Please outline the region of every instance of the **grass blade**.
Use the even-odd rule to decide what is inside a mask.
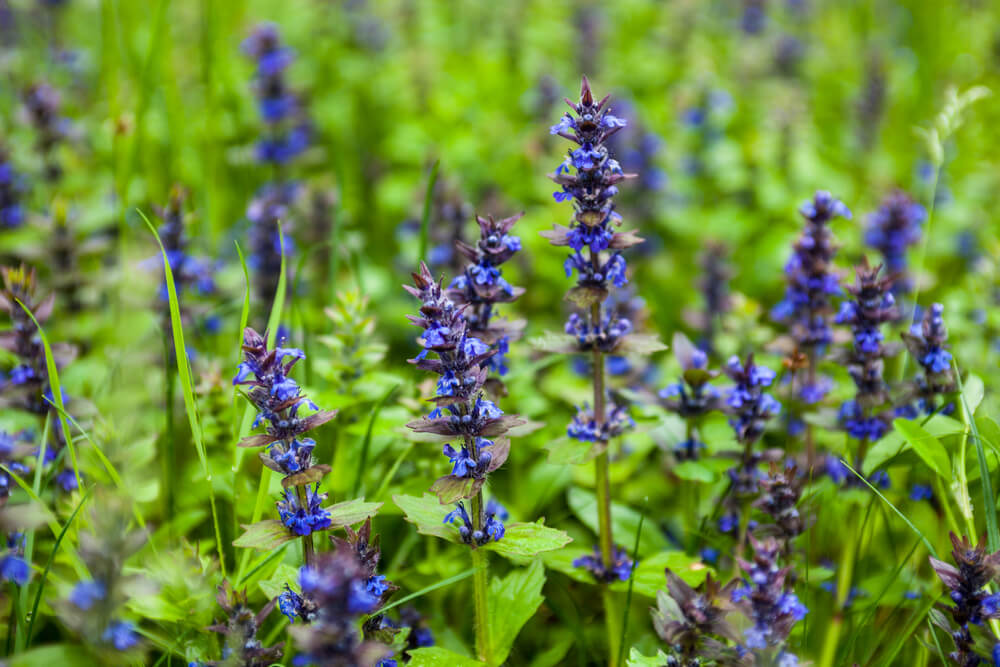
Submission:
[[[38,614],[38,609],[47,578],[62,541],[68,530],[86,501],[90,495],[89,489],[80,500],[62,528],[57,536],[44,568],[32,605],[29,624],[27,630],[26,645],[30,646],[35,620]]]
[[[384,607],[380,608],[379,613],[383,613],[405,603],[438,589],[443,588],[457,582],[465,579],[471,576],[476,572],[476,568],[471,568],[463,572],[419,590],[398,600]]]
[[[226,577],[226,567],[214,490],[214,483],[208,464],[194,393],[191,369],[186,349],[177,293],[168,256],[156,229],[142,211],[137,210],[159,245],[164,266],[164,272],[167,289],[175,356],[192,437],[207,483],[215,533],[216,545],[222,576]]]
[[[82,488],[82,480],[79,473],[77,458],[73,440],[66,421],[62,415],[66,413],[58,372],[49,342],[44,330],[30,309],[19,300],[15,300],[30,318],[37,328],[39,336],[43,345],[48,379],[53,398],[60,411],[60,421],[69,451],[78,488]]]
[[[898,515],[910,528],[916,535],[918,535],[927,548],[929,553],[936,558],[939,556],[933,546],[921,531],[897,508],[866,479],[855,470],[845,459],[841,459],[841,463],[856,476]]]
[[[367,463],[373,432],[374,423],[385,404],[390,397],[401,385],[397,384],[388,390],[377,402],[374,406],[370,415],[362,445],[361,454],[359,458],[359,465],[352,490],[352,497],[358,497],[358,493],[360,488],[363,475]]]
[[[429,243],[429,230],[431,211],[433,200],[433,194],[437,179],[439,168],[439,160],[435,160],[430,172],[426,191],[421,219],[419,253],[418,260],[426,261]]]
[[[635,568],[638,561],[638,552],[646,510],[646,503],[644,503],[642,512],[640,515],[633,547],[632,565],[627,592],[625,610],[624,610],[620,642],[619,643],[619,651],[616,664],[619,665],[623,664],[625,652],[625,643],[628,625],[630,607],[633,593]]]
[[[896,658],[906,641],[923,621],[927,614],[937,601],[937,596],[928,596],[928,598],[921,606],[916,609],[903,629],[896,637],[895,641],[889,649],[881,664],[887,667],[893,665]]]

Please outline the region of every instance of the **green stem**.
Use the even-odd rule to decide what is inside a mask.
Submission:
[[[622,629],[622,611],[619,604],[619,600],[606,585],[602,592],[603,603],[605,612],[605,622],[607,634],[609,662],[609,667],[618,667],[621,651]]]
[[[488,585],[488,555],[474,545],[471,551],[473,567],[475,571],[474,576],[475,633],[476,641],[476,649],[478,658],[488,664],[493,665],[493,657],[489,634]],[[483,507],[483,498],[481,490],[471,500],[473,526],[474,532],[482,529]]]
[[[608,443],[600,440],[597,445],[604,445],[604,450],[595,458],[595,482],[598,510],[600,551],[605,570],[611,571],[614,560],[614,545],[611,521],[611,508]],[[605,420],[604,358],[601,351],[595,347],[593,354],[593,415],[596,432],[601,433]],[[596,303],[591,305],[591,321],[593,326],[597,326],[601,319],[600,304]]]

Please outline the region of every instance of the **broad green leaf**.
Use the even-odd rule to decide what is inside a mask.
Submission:
[[[698,461],[684,461],[675,466],[671,471],[681,479],[689,481],[708,483],[715,481],[717,475]]]
[[[898,431],[925,463],[944,480],[951,480],[951,463],[947,452],[940,440],[914,421],[902,419],[896,419],[893,423],[894,429]]]
[[[438,498],[439,502],[444,505],[452,504],[464,499],[474,497],[481,487],[484,481],[469,477],[461,478],[449,475],[441,477],[434,482],[430,489]]]
[[[901,433],[894,430],[888,433],[871,447],[865,457],[863,470],[868,477],[876,470],[899,455],[911,449],[909,444]],[[964,432],[964,427],[960,422],[950,417],[938,414],[920,425],[926,430],[939,439]]]
[[[266,551],[276,548],[296,538],[283,523],[277,520],[263,520],[248,526],[244,526],[245,532],[233,542],[234,547],[251,548]]]
[[[504,537],[499,542],[489,542],[483,548],[507,557],[522,558],[531,557],[543,552],[558,550],[573,540],[564,531],[548,527],[539,522],[513,523],[507,526]]]
[[[408,667],[482,667],[485,663],[442,648],[436,647],[421,648],[409,651],[410,661],[407,663]]]
[[[541,592],[545,581],[545,572],[541,561],[535,560],[529,567],[515,570],[502,579],[494,576],[489,586],[489,629],[495,664],[500,666],[507,659],[518,633],[537,611],[544,599]]]
[[[374,515],[381,507],[383,503],[379,502],[364,502],[364,498],[360,498],[339,503],[325,508],[331,515],[332,526],[339,527],[356,524],[361,522]]]
[[[459,542],[458,530],[442,522],[450,508],[441,505],[437,497],[431,494],[425,494],[420,497],[399,494],[393,496],[394,502],[403,512],[407,521],[417,526],[418,533],[433,536],[452,542]]]
[[[646,656],[639,652],[636,648],[631,648],[627,663],[627,667],[664,667],[667,663],[668,657],[663,651],[658,649],[656,656]]]
[[[598,530],[598,515],[595,495],[589,491],[574,486],[568,493],[568,503],[576,516],[596,534]],[[620,540],[631,539],[637,532],[640,517],[640,513],[627,506],[612,502],[612,526],[613,534]],[[639,545],[639,556],[647,555],[666,550],[670,547],[661,531],[647,530],[642,533]]]
[[[682,551],[665,551],[656,554],[646,559],[641,559],[635,569],[634,575],[633,593],[656,599],[657,591],[665,589],[666,585],[665,570],[668,568],[693,587],[700,585],[705,579],[711,569],[698,558],[687,554]],[[618,581],[611,585],[612,590],[627,591],[629,582]]]

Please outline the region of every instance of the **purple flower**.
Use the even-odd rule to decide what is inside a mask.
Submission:
[[[29,578],[30,570],[28,563],[20,556],[12,553],[8,553],[0,558],[0,577],[6,581],[11,582],[19,586],[26,584]]]
[[[70,595],[69,600],[72,604],[84,611],[90,610],[97,601],[105,600],[106,594],[106,588],[103,582],[92,580],[87,580],[77,583]]]
[[[597,581],[605,582],[618,581],[626,581],[630,578],[635,564],[628,556],[623,548],[616,546],[613,551],[610,567],[606,567],[599,547],[595,546],[592,553],[577,558],[572,563],[574,567],[585,569],[589,571]]]
[[[133,624],[125,621],[113,621],[105,630],[101,638],[104,641],[110,643],[117,651],[125,651],[138,645],[140,640],[139,635],[135,632]]]
[[[321,507],[321,503],[326,500],[327,494],[318,492],[318,484],[313,487],[306,487],[306,505],[301,505],[295,488],[285,489],[283,500],[276,503],[282,523],[297,535],[304,536],[328,528],[332,522],[332,518],[329,512]]]
[[[896,293],[909,292],[912,286],[912,280],[907,273],[906,251],[909,247],[919,243],[922,235],[922,226],[928,215],[923,206],[915,202],[904,192],[897,190],[888,196],[877,211],[870,215],[866,223],[865,240],[866,244],[879,251],[882,255],[888,272],[898,276],[893,288]]]

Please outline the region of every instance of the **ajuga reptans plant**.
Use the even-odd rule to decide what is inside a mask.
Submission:
[[[476,574],[474,578],[477,652],[483,655],[487,641],[487,588],[486,556],[478,547],[503,538],[506,530],[496,507],[484,502],[483,491],[488,475],[496,470],[506,461],[510,446],[509,438],[503,436],[511,427],[525,423],[520,418],[506,414],[483,393],[492,359],[499,351],[472,335],[465,315],[472,305],[460,306],[450,299],[440,281],[436,281],[423,262],[419,272],[413,274],[414,284],[403,287],[421,303],[418,316],[409,316],[411,322],[423,330],[421,337],[423,351],[410,363],[439,376],[433,401],[436,405],[429,415],[407,424],[414,431],[433,434],[457,441],[458,448],[446,443],[444,452],[453,466],[451,474],[439,478],[432,487],[442,504],[458,503],[446,516],[444,522],[456,525],[462,541],[470,546]]]
[[[265,132],[256,145],[256,157],[272,173],[272,180],[260,188],[248,207],[246,215],[251,224],[250,237],[250,260],[254,273],[258,304],[269,304],[274,297],[280,277],[282,251],[287,257],[292,251],[291,237],[286,235],[291,228],[288,214],[298,192],[298,184],[288,178],[288,163],[308,148],[313,129],[299,96],[290,89],[285,77],[285,70],[294,60],[294,52],[282,43],[276,24],[266,23],[256,27],[242,45],[243,53],[257,65],[253,84],[260,116],[265,125]],[[279,232],[278,222],[283,225]]]
[[[799,210],[805,221],[803,232],[793,246],[793,253],[785,267],[786,288],[784,298],[772,311],[772,317],[787,324],[792,343],[789,355],[794,399],[801,413],[823,399],[832,387],[832,380],[818,374],[818,367],[833,339],[831,321],[834,310],[830,299],[841,294],[840,278],[833,265],[837,248],[829,225],[838,217],[851,219],[851,213],[844,204],[825,191],[817,191],[812,200],[804,203]],[[813,457],[813,441],[811,428],[807,427],[806,438],[810,465]]]
[[[942,604],[941,608],[951,617],[952,625],[945,620],[942,624],[945,630],[950,634],[956,649],[948,654],[948,659],[955,665],[966,667],[996,663],[998,638],[994,635],[988,620],[1000,618],[1000,593],[990,593],[986,586],[997,583],[1000,572],[1000,553],[987,553],[985,535],[975,547],[967,536],[959,538],[953,533],[949,535],[953,546],[952,555],[955,566],[930,557],[932,567],[947,589],[952,606]]]
[[[583,78],[579,102],[566,101],[570,109],[550,131],[576,144],[551,177],[561,188],[553,194],[557,202],[573,202],[574,212],[569,226],[556,225],[552,231],[542,233],[553,245],[571,248],[564,265],[567,277],[576,276],[576,283],[567,296],[583,310],[571,314],[564,329],[572,338],[561,351],[592,355],[593,408],[582,407],[568,430],[570,437],[595,443],[595,468],[599,524],[599,562],[590,556],[580,559],[579,565],[592,571],[598,581],[611,581],[628,572],[619,565],[619,553],[611,532],[608,440],[622,433],[629,423],[626,411],[610,401],[605,384],[605,355],[624,352],[624,340],[633,328],[631,322],[605,310],[603,305],[612,287],[624,287],[627,282],[626,263],[621,251],[643,241],[631,231],[615,231],[622,221],[615,211],[614,197],[618,191],[617,185],[627,177],[610,153],[606,141],[627,124],[609,111],[608,97],[595,101],[588,80]]]

